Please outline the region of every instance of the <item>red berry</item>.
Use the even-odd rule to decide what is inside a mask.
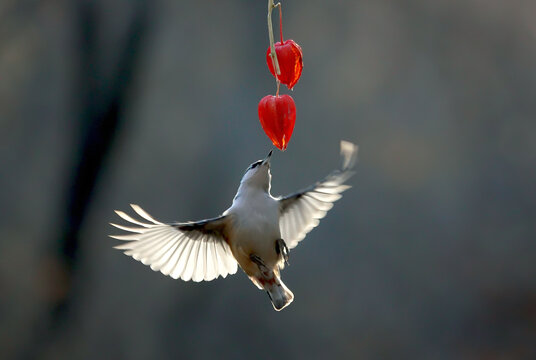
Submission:
[[[296,107],[294,101],[291,96],[287,95],[276,96],[266,95],[259,103],[258,108],[259,120],[266,134],[271,140],[276,147],[283,151],[285,150],[290,139],[294,128],[296,116]]]
[[[280,69],[280,73],[277,77],[281,83],[287,85],[288,89],[292,89],[299,79],[301,75],[303,67],[302,52],[301,48],[297,43],[290,39],[288,39],[282,43],[278,42],[274,44],[277,57]],[[267,58],[267,64],[271,73],[275,77],[274,67],[270,53],[270,46],[267,51],[266,60]]]

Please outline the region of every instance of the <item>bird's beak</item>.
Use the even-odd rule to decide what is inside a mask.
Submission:
[[[271,149],[267,156],[263,161],[263,165],[267,163],[269,164],[270,162],[271,156],[273,151]]]

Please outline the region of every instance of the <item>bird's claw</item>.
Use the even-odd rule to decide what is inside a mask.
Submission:
[[[276,253],[282,255],[286,265],[289,265],[289,251],[287,246],[284,240],[282,239],[278,239],[276,242]]]
[[[264,261],[258,256],[255,254],[251,254],[250,256],[250,260],[256,264],[261,272],[262,272],[264,276],[268,276],[268,275],[270,272],[269,268],[265,265]]]

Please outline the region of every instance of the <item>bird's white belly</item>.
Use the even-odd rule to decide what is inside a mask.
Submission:
[[[261,252],[269,245],[271,251],[271,245],[280,237],[279,232],[278,224],[265,222],[265,224],[259,221],[254,223],[249,223],[249,222],[237,227],[233,240],[236,244],[244,249]]]
[[[245,205],[237,209],[233,209],[234,221],[229,237],[231,248],[235,257],[243,269],[249,274],[253,271],[257,271],[257,266],[251,263],[250,256],[254,254],[261,258],[264,263],[270,268],[274,268],[279,259],[275,246],[276,240],[280,238],[278,204],[272,199],[263,203],[256,207]]]

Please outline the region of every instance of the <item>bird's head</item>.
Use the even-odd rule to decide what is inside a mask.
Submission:
[[[257,161],[251,164],[247,169],[241,181],[241,185],[250,187],[259,188],[269,192],[271,180],[270,163],[272,152],[271,150],[266,158]]]

